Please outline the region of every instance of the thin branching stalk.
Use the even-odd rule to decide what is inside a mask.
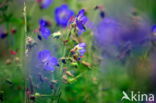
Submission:
[[[63,69],[64,64],[62,63],[61,62],[59,74],[60,76],[60,89],[58,90],[59,94],[58,99],[57,98],[56,103],[59,103],[61,95],[61,89],[62,83]],[[66,44],[65,46],[64,44],[63,48],[62,52],[63,50],[62,57],[66,57],[67,49]],[[69,33],[68,32],[65,38],[65,40],[69,40],[70,35],[72,30],[70,30]],[[55,103],[55,99],[54,102],[52,97],[51,102],[51,103]]]
[[[62,57],[65,57],[66,55],[67,49],[65,44],[63,48],[63,53]],[[67,35],[66,34],[65,40],[68,40],[71,33],[71,29]],[[61,75],[62,75],[63,69],[63,63],[61,63],[60,70]]]

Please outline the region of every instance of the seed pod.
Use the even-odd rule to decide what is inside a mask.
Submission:
[[[34,96],[37,97],[41,95],[39,93],[35,93]]]
[[[12,63],[11,59],[7,59],[5,63],[6,64],[8,65]]]
[[[66,75],[63,75],[62,77],[66,82],[68,79]]]
[[[91,67],[91,64],[85,61],[82,61],[81,63],[86,66],[89,67]]]
[[[73,58],[77,61],[78,60],[78,56],[77,55],[73,55]]]
[[[59,32],[56,32],[52,34],[53,38],[59,38],[61,36],[61,32],[57,31]]]
[[[64,72],[69,76],[73,77],[74,75],[69,71]]]
[[[19,63],[20,61],[19,57],[15,57],[14,59],[16,63]]]
[[[77,67],[78,66],[77,62],[72,62],[71,65]]]

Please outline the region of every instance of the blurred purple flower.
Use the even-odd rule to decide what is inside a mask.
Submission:
[[[68,21],[74,14],[74,12],[67,6],[69,5],[64,4],[62,5],[61,6],[56,8],[55,11],[55,20],[58,25],[64,27],[66,27],[68,23]]]
[[[51,4],[52,4],[53,0],[36,0],[40,5],[41,8],[44,9],[48,8]]]
[[[121,26],[118,22],[112,19],[106,18],[104,19],[99,23],[95,26],[94,34],[95,34],[96,41],[98,45],[104,47],[102,48],[106,48],[108,49],[110,47],[118,44],[121,32],[122,31]]]
[[[52,56],[51,55],[50,51],[48,50],[43,50],[38,53],[38,58],[41,62],[44,68],[44,69],[53,71],[56,65],[57,66],[58,66],[58,62],[57,58],[56,58]]]
[[[151,37],[150,32],[150,26],[149,26],[144,22],[138,21],[138,23],[136,22],[131,22],[133,23],[127,26],[124,27],[127,27],[123,29],[123,33],[121,35],[121,40],[124,42],[129,42],[131,43],[133,47],[140,46],[141,46],[146,43],[150,40],[150,35]]]
[[[120,23],[115,20],[108,18],[104,18],[100,23],[95,26],[95,28],[94,32],[97,44],[101,47],[105,54],[107,54],[112,57],[124,57],[129,53],[132,48],[136,48],[138,49],[146,44],[150,37],[150,29],[149,29],[147,24],[141,21],[133,22],[132,22],[128,24],[124,24]],[[124,54],[121,54],[122,53]]]

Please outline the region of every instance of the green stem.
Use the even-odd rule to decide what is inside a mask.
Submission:
[[[62,57],[65,57],[67,49],[65,44],[64,46],[63,50],[63,54]],[[62,76],[63,68],[63,63],[61,63],[60,69],[60,73]],[[71,33],[71,29],[68,34],[66,36],[65,40],[69,40],[69,37]]]
[[[102,87],[101,82],[98,87],[98,103],[102,103]]]
[[[62,83],[62,79],[63,69],[63,65],[65,64],[61,63],[60,68],[59,74],[60,76],[60,87]],[[67,49],[65,44],[63,47],[63,52],[62,57],[65,57],[66,55],[66,53]],[[70,35],[71,33],[71,29],[67,35],[66,34],[65,40],[69,40]],[[60,96],[61,87],[58,92],[59,92],[59,96],[57,101],[56,102],[57,103],[59,102],[61,94]],[[55,101],[54,102],[52,97],[51,99],[51,103],[55,103]]]
[[[23,14],[24,18],[24,33],[21,34],[25,34],[21,36],[21,50],[20,54],[21,58],[23,58],[22,62],[23,62],[22,68],[23,67],[25,67],[25,58],[24,60],[25,56],[25,52],[26,46],[25,42],[26,40],[25,39],[28,33],[27,26],[27,9],[25,1],[24,4]],[[36,3],[34,3],[29,13],[30,17],[34,11],[35,7],[36,7]],[[25,70],[25,74],[26,72],[25,77],[25,89],[27,88],[27,78],[26,80],[28,72],[29,71]],[[25,103],[29,103],[29,97],[28,99],[26,93],[26,89],[25,91]],[[24,48],[23,46],[24,44]]]
[[[27,19],[26,15],[27,17],[26,10],[26,5],[24,1],[23,17],[24,15],[24,32],[21,38],[21,55],[20,53],[22,60],[22,64],[23,62],[22,67],[25,67],[25,51],[26,45],[25,44],[25,40],[27,33]],[[25,75],[25,90],[27,87],[27,78],[26,80],[27,76],[27,72]],[[25,103],[27,103],[27,99],[26,90],[25,91]],[[24,45],[24,46],[23,47],[23,45]]]

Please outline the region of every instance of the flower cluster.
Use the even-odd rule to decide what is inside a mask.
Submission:
[[[56,22],[59,26],[64,27],[68,26],[68,23],[71,24],[74,29],[75,30],[80,34],[86,30],[85,25],[88,19],[87,18],[85,15],[85,11],[84,9],[80,10],[78,14],[76,16],[72,16],[74,15],[74,13],[67,5],[63,4],[55,9],[55,18]],[[39,60],[42,64],[44,69],[53,71],[55,67],[59,65],[57,58],[53,57],[50,52],[49,50],[43,50],[38,53],[38,58]],[[80,60],[83,56],[86,51],[86,44],[84,43],[79,43],[74,47],[70,47],[72,48],[71,51],[72,55],[75,60]],[[45,39],[49,39],[48,38],[51,34],[51,32],[49,28],[50,24],[47,20],[43,19],[40,19],[39,22],[39,32],[41,36]],[[57,38],[62,35],[61,34],[60,32],[59,32],[55,32],[52,37]],[[71,27],[70,29],[72,29]],[[73,26],[74,25],[76,26]],[[41,40],[41,37],[40,38]]]
[[[26,39],[27,44],[26,53],[28,54],[37,43],[36,49],[37,47],[40,51],[36,52],[38,63],[37,61],[37,65],[41,65],[41,69],[42,68],[47,71],[43,71],[45,72],[54,71],[57,70],[52,75],[54,74],[54,78],[55,80],[60,82],[60,80],[66,81],[66,83],[70,83],[74,81],[78,78],[80,73],[79,70],[75,71],[74,69],[69,69],[72,67],[76,68],[79,67],[79,64],[83,64],[82,65],[87,67],[87,68],[91,67],[89,63],[83,60],[81,60],[84,55],[86,52],[86,45],[83,41],[79,41],[80,37],[80,33],[81,35],[86,29],[85,25],[88,19],[85,15],[85,10],[83,9],[79,11],[77,15],[74,15],[74,11],[69,8],[68,5],[64,4],[60,6],[56,8],[55,7],[54,14],[54,18],[58,28],[64,30],[60,30],[52,32],[50,28],[52,23],[47,20],[43,18],[39,19],[38,24],[39,24],[38,28],[33,31],[36,33],[39,40],[32,39],[31,37],[27,37],[27,41]],[[44,41],[48,41],[50,44],[50,40],[57,41],[55,45],[59,45],[57,49],[59,58],[54,57],[54,55],[52,55],[50,50],[46,49],[40,50],[44,46],[48,46],[44,44],[45,42]],[[59,78],[55,78],[55,73],[60,73],[58,74]],[[51,84],[51,80],[47,82]],[[42,79],[41,75],[39,79],[41,80]],[[53,89],[53,85],[50,84]],[[44,7],[46,6],[42,6],[42,8]],[[43,37],[43,41],[40,40],[42,40]],[[42,47],[40,45],[41,43]],[[51,42],[54,43],[56,42]]]
[[[79,35],[81,34],[86,30],[85,25],[88,19],[85,15],[85,11],[84,9],[80,10],[76,16],[74,16],[74,12],[67,6],[69,5],[64,4],[62,5],[61,6],[56,8],[55,11],[55,20],[58,25],[62,27],[66,27],[69,25],[67,24],[72,24],[72,25],[78,33]]]
[[[44,68],[44,69],[52,71],[54,70],[56,66],[60,66],[59,65],[57,58],[56,58],[52,56],[51,55],[50,51],[48,50],[43,50],[38,53],[38,58],[42,64]]]

